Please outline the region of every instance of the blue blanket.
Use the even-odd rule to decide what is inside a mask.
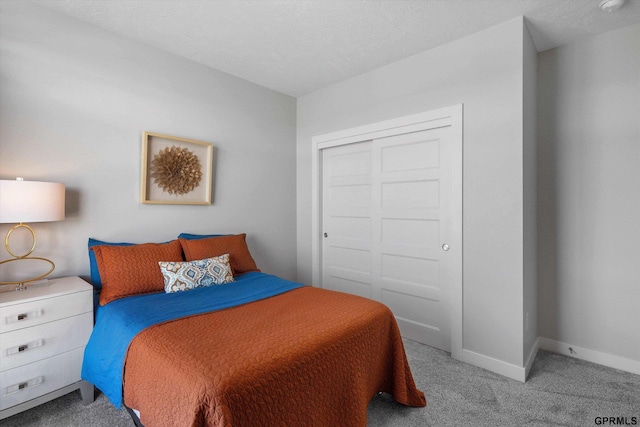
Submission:
[[[95,326],[85,351],[81,377],[101,390],[117,408],[121,408],[124,364],[129,345],[135,336],[144,329],[160,323],[183,317],[232,307],[267,298],[304,286],[304,285],[259,272],[250,272],[237,277],[235,282],[223,285],[199,288],[192,290],[167,294],[162,293],[134,296],[117,300],[98,308]]]

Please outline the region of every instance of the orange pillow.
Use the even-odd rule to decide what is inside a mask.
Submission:
[[[164,291],[164,280],[158,263],[162,261],[182,261],[182,251],[180,242],[174,240],[164,244],[148,243],[129,246],[113,246],[99,245],[93,247],[102,283],[102,290],[100,294],[100,305],[104,305],[114,300],[132,295]]]
[[[186,261],[191,261],[220,256],[228,253],[230,256],[230,262],[234,275],[254,271],[260,271],[257,267],[250,253],[246,243],[246,233],[236,235],[227,235],[193,240],[181,238],[179,240],[185,255]]]

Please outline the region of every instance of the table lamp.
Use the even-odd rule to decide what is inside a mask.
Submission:
[[[65,186],[61,183],[57,183],[34,181],[26,181],[21,178],[15,180],[0,180],[0,223],[18,223],[8,231],[5,240],[5,246],[7,251],[13,258],[1,261],[0,265],[23,260],[40,260],[50,264],[50,269],[44,274],[18,281],[0,281],[0,285],[6,285],[17,284],[16,290],[22,290],[26,288],[25,283],[36,281],[45,277],[55,270],[55,265],[51,260],[38,257],[30,256],[36,246],[36,233],[30,226],[24,223],[59,221],[65,218]],[[25,228],[31,233],[33,242],[30,250],[23,254],[15,254],[11,249],[9,241],[12,233],[19,228]]]

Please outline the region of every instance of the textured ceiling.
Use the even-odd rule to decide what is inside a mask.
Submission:
[[[640,22],[640,0],[630,0],[618,11],[607,13],[599,9],[599,0],[269,0],[34,0],[38,4],[261,85],[292,96],[299,96],[520,16],[525,17],[538,51],[549,49],[578,39]]]

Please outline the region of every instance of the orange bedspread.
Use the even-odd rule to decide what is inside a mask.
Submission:
[[[415,386],[395,319],[387,307],[374,301],[351,295],[309,287],[304,287],[273,297],[233,308],[172,321],[146,329],[133,340],[127,354],[124,377],[124,401],[127,406],[140,411],[140,418],[145,427],[170,426],[365,426],[368,402],[379,391],[390,393],[400,403],[412,406],[426,406],[424,395]]]

